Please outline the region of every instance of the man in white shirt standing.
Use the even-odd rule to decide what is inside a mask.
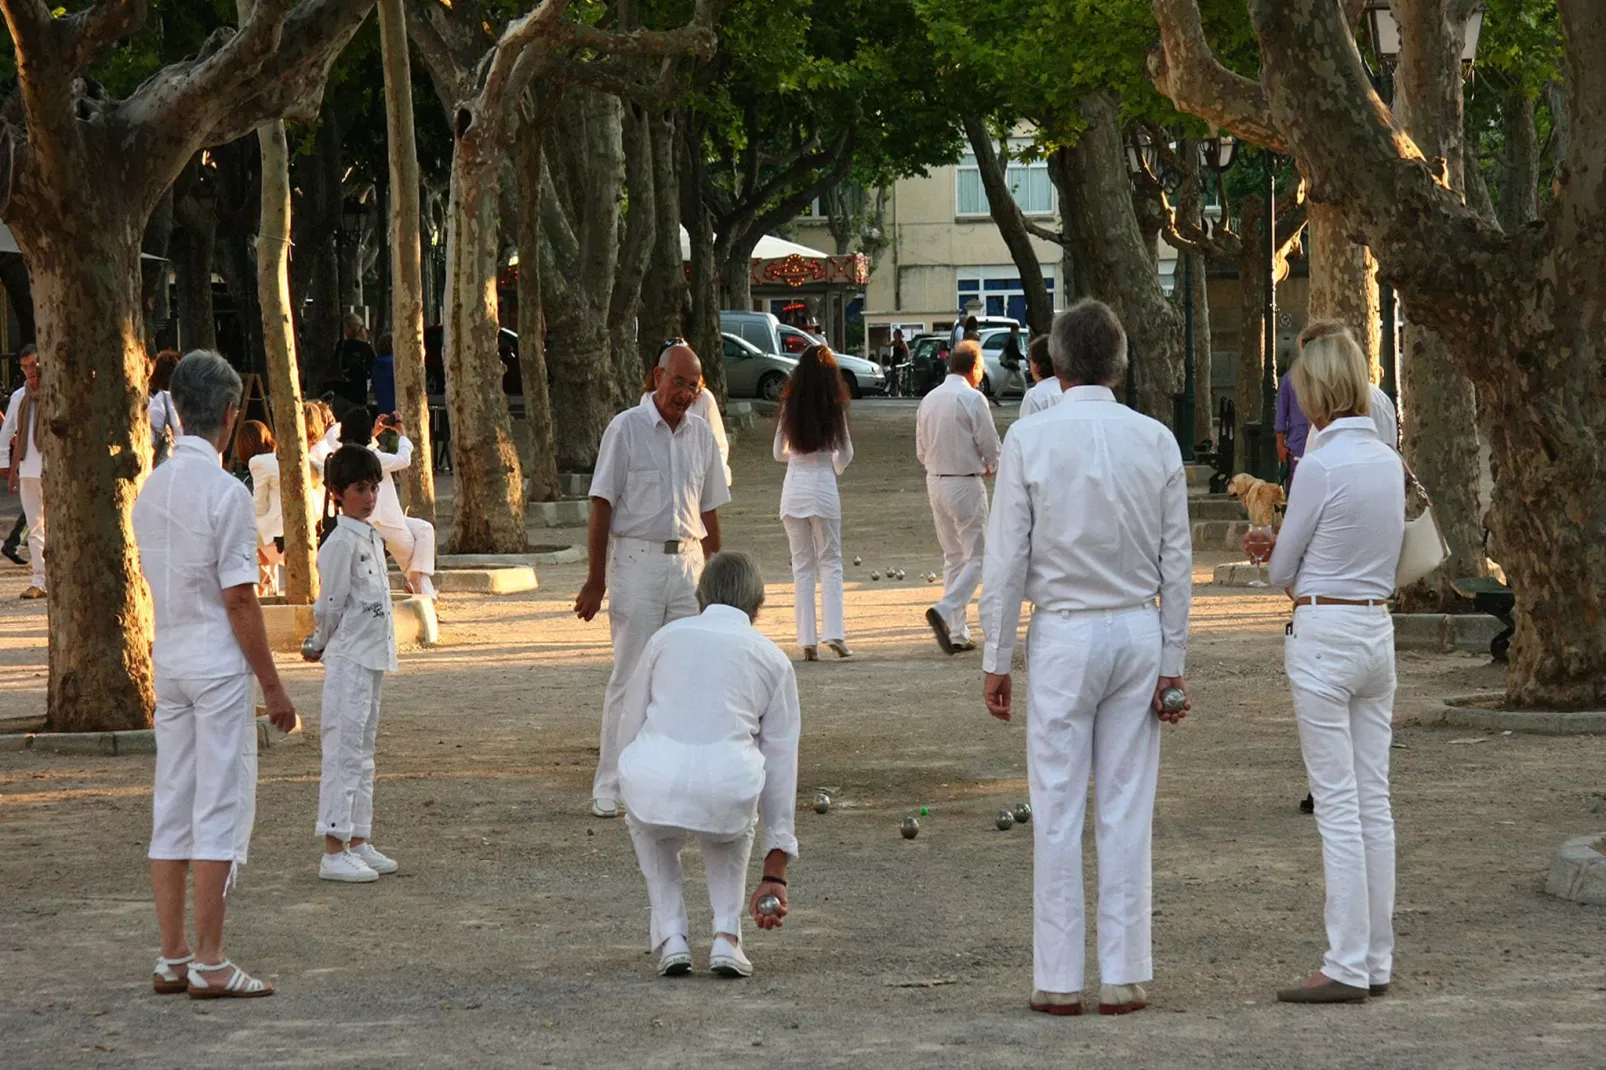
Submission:
[[[31,572],[30,584],[20,596],[24,599],[40,599],[46,596],[45,546],[46,542],[46,515],[42,494],[42,453],[36,434],[39,423],[40,380],[39,355],[31,343],[20,351],[19,360],[25,379],[24,386],[13,392],[0,433],[0,478],[6,478],[11,489],[19,494],[27,521]]]
[[[1159,721],[1179,721],[1187,706],[1165,712],[1160,697],[1169,688],[1182,689],[1192,570],[1186,476],[1174,436],[1165,426],[1118,403],[1111,387],[1126,376],[1126,335],[1111,309],[1086,299],[1055,317],[1049,345],[1066,397],[1056,406],[1012,427],[1004,443],[990,521],[980,615],[984,635],[985,703],[995,718],[1011,717],[1011,672],[1023,597],[1034,604],[1028,655],[1028,773],[1034,817],[1034,1012],[1080,1015],[1085,935],[1082,846],[1089,773],[1094,781],[1099,879],[1098,918],[1100,1014],[1122,1014],[1144,1008],[1151,973],[1151,831],[1159,755]]]
[[[247,975],[222,955],[225,897],[246,857],[255,814],[257,738],[251,676],[260,682],[271,722],[285,732],[295,727],[296,713],[277,676],[257,595],[256,527],[251,493],[221,467],[220,454],[232,431],[242,388],[239,376],[219,354],[197,350],[184,358],[173,373],[170,392],[187,433],[178,440],[171,458],[148,477],[134,505],[132,520],[143,574],[151,592],[155,621],[154,646],[156,763],[153,796],[153,828],[149,854],[162,946],[152,979],[156,992],[206,999],[273,995],[274,987]],[[185,928],[186,876],[193,869],[196,942],[192,955]]]
[[[594,780],[592,814],[602,818],[618,816],[618,730],[623,692],[648,641],[666,622],[698,614],[695,590],[705,559],[721,548],[717,509],[731,500],[722,460],[709,424],[689,411],[701,391],[701,363],[689,345],[677,344],[665,349],[654,372],[655,392],[613,419],[603,436],[590,489],[589,572],[574,605],[579,618],[593,620],[607,592],[614,662],[604,698],[599,761]]]
[[[928,493],[937,535],[944,557],[944,595],[937,605],[927,610],[926,619],[943,651],[948,654],[974,649],[967,620],[969,603],[982,577],[982,558],[988,506],[984,476],[991,475],[998,462],[1000,443],[987,398],[977,389],[984,373],[980,345],[972,341],[960,343],[949,355],[946,380],[923,398],[917,411],[916,456],[926,471]]]

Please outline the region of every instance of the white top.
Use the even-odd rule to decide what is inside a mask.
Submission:
[[[950,334],[950,346],[955,347],[960,344],[963,339],[964,333],[964,326],[963,319],[952,327]]]
[[[625,689],[619,729],[621,794],[631,817],[646,823],[715,834],[738,834],[762,812],[761,854],[778,848],[794,859],[798,851],[794,825],[801,715],[794,670],[788,657],[735,607],[711,604],[701,615],[670,622],[652,636]]]
[[[1038,382],[1027,390],[1021,401],[1019,416],[1022,419],[1037,412],[1050,408],[1059,403],[1063,396],[1063,388],[1057,376],[1051,376]]]
[[[1192,582],[1192,563],[1186,475],[1174,435],[1165,426],[1118,403],[1112,390],[1081,385],[1067,391],[1062,403],[1012,427],[1005,440],[986,540],[980,623],[986,639],[982,664],[986,672],[1009,673],[1018,630],[1022,597],[1046,611],[1117,610],[1160,602],[1163,649],[1160,674],[1179,677],[1184,674]]]
[[[672,432],[649,394],[639,404],[615,416],[603,434],[588,496],[604,499],[612,504],[611,534],[617,537],[661,541],[702,539],[707,533],[700,516],[731,501],[722,461],[709,424],[689,411]]]
[[[1291,487],[1286,513],[1268,569],[1272,586],[1291,588],[1296,598],[1314,595],[1356,600],[1388,598],[1392,594],[1404,535],[1404,473],[1400,456],[1379,440],[1371,417],[1350,417],[1333,421],[1302,458]]]
[[[383,539],[370,523],[342,515],[316,555],[321,593],[314,607],[317,626],[310,645],[324,652],[324,660],[340,658],[370,670],[395,671],[397,667],[395,628]]]
[[[0,468],[10,467],[13,436],[18,433],[17,423],[20,418],[21,403],[28,388],[24,385],[13,392],[3,422],[0,426]],[[39,408],[36,403],[28,431],[28,446],[25,455],[20,463],[18,474],[20,478],[42,478],[42,453],[35,437]]]
[[[1397,412],[1393,403],[1381,388],[1374,384],[1370,388],[1370,417],[1379,438],[1383,443],[1398,451],[1399,447],[1399,430]],[[1306,447],[1307,451],[1315,448],[1316,443],[1323,433],[1312,426]]]
[[[853,458],[853,446],[845,428],[843,445],[830,452],[792,453],[781,427],[777,426],[773,448],[774,459],[788,464],[781,494],[779,515],[802,518],[813,517],[841,519],[841,510],[836,478],[844,471]]]
[[[173,404],[170,391],[159,391],[150,398],[148,405],[148,415],[150,422],[153,442],[160,439],[170,420],[175,438],[183,435],[182,422]]]
[[[308,452],[309,467],[321,476],[323,471],[324,463],[330,454],[340,447],[339,437],[341,425],[337,423],[332,425],[318,442],[310,446]]]
[[[950,374],[923,398],[917,411],[916,455],[929,476],[979,475],[991,473],[998,464],[1000,442],[987,398],[961,375]]]
[[[280,480],[280,469],[276,455],[271,452],[252,456],[246,463],[252,478],[256,523],[259,541],[265,545],[284,535]]]
[[[153,663],[156,674],[168,679],[213,679],[244,674],[250,670],[232,629],[222,596],[224,589],[257,584],[257,537],[251,495],[240,481],[221,468],[221,457],[207,440],[187,435],[177,440],[172,456],[147,478],[134,504],[132,520],[142,571],[152,595],[155,624]]]
[[[396,453],[385,452],[378,445],[376,440],[367,447],[379,458],[382,475],[375,507],[370,522],[377,526],[396,528],[405,527],[406,517],[391,473],[410,467],[414,447],[406,435],[398,435]]]
[[[700,393],[696,401],[689,407],[688,412],[702,417],[709,425],[714,437],[723,464],[727,487],[733,486],[732,472],[729,462],[729,441],[721,413],[710,392],[704,388]]]

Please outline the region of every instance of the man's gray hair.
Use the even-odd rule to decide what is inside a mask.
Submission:
[[[705,609],[710,605],[727,605],[741,610],[752,620],[765,600],[764,580],[756,564],[750,556],[741,552],[721,552],[714,555],[706,564],[696,590],[696,596],[700,608]]]
[[[1126,334],[1118,318],[1110,307],[1095,299],[1085,298],[1058,314],[1052,324],[1049,340],[1050,353],[1056,375],[1063,380],[1089,385],[1112,387],[1124,379],[1128,363]]]
[[[194,350],[184,357],[173,370],[169,389],[185,433],[207,439],[214,439],[223,428],[225,411],[230,404],[239,405],[242,393],[242,380],[231,365],[217,352],[208,350]]]

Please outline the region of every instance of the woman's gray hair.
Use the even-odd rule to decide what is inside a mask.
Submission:
[[[213,440],[223,428],[226,409],[230,404],[239,405],[242,393],[242,379],[227,360],[215,351],[195,349],[179,361],[172,374],[169,390],[186,434]]]
[[[741,610],[752,620],[765,600],[764,580],[756,564],[750,556],[741,552],[721,552],[714,555],[706,564],[696,590],[696,596],[700,609],[706,609],[710,605],[727,605]]]
[[[1096,299],[1086,298],[1059,313],[1051,325],[1049,348],[1056,375],[1063,380],[1081,384],[1111,387],[1124,379],[1128,363],[1126,334],[1118,318],[1110,307]]]

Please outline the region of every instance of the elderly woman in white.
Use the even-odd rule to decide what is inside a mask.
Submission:
[[[650,938],[661,976],[684,975],[692,966],[680,854],[690,834],[699,837],[714,929],[709,970],[724,977],[750,977],[753,967],[741,947],[741,919],[747,868],[759,815],[763,821],[764,873],[748,904],[758,927],[778,928],[788,909],[786,878],[788,861],[797,855],[794,820],[800,714],[795,677],[787,655],[752,626],[765,595],[762,577],[747,554],[719,553],[707,562],[696,591],[701,615],[670,622],[653,635],[626,689],[620,728],[619,778],[628,821],[652,907]],[[774,913],[759,913],[758,902],[769,895],[779,901]]]
[[[1395,845],[1388,786],[1392,709],[1396,687],[1393,629],[1387,602],[1392,593],[1404,535],[1405,478],[1400,457],[1379,438],[1371,413],[1367,359],[1347,330],[1334,329],[1310,340],[1290,372],[1299,405],[1320,433],[1318,445],[1307,451],[1293,485],[1281,534],[1257,541],[1261,549],[1271,544],[1270,581],[1289,590],[1296,604],[1285,645],[1285,664],[1323,847],[1329,949],[1321,969],[1301,986],[1278,991],[1280,1001],[1302,1003],[1358,1002],[1387,992],[1392,966]]]

